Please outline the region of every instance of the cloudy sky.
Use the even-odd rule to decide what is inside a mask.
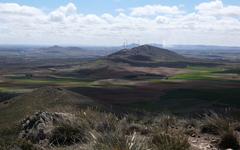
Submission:
[[[193,44],[216,45],[221,45],[240,46],[240,0],[190,0],[159,0],[70,0],[11,0],[0,0],[0,44],[43,44],[78,45],[121,45],[125,39],[130,43],[139,43],[143,44],[148,43],[171,44]]]

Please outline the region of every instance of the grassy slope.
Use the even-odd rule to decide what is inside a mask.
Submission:
[[[92,100],[88,98],[68,91],[52,88],[42,88],[29,93],[22,95],[10,100],[8,104],[0,104],[0,127],[6,127],[14,124],[25,117],[37,111],[43,111],[60,106],[65,106],[63,107],[72,106],[77,106],[81,104],[87,104],[92,103]]]

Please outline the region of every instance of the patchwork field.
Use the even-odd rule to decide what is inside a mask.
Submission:
[[[65,88],[84,95],[96,100],[101,103],[108,104],[121,108],[135,110],[140,109],[151,111],[170,111],[174,110],[174,112],[179,113],[193,111],[199,111],[205,108],[209,108],[214,109],[216,106],[223,107],[229,106],[240,107],[240,76],[238,72],[232,69],[230,70],[223,67],[192,67],[190,66],[183,69],[166,69],[161,67],[150,70],[140,67],[130,68],[136,71],[144,71],[153,73],[174,72],[174,74],[170,74],[165,78],[154,78],[151,76],[147,76],[129,79],[88,79],[56,75],[52,74],[13,74],[3,75],[0,84],[0,89],[2,97],[2,100],[10,98],[16,95],[29,92],[40,87],[51,86]]]

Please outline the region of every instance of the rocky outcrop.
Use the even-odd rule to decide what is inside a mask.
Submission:
[[[52,135],[52,131],[59,125],[66,122],[71,122],[71,120],[75,117],[71,114],[65,113],[58,113],[42,112],[38,112],[33,115],[34,116],[28,117],[22,121],[21,122],[21,131],[19,135],[19,138],[27,140],[33,142],[31,143],[39,144],[43,146],[47,146],[48,145],[52,143],[49,143],[49,139]]]

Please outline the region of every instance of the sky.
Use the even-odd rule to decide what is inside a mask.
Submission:
[[[240,0],[145,0],[10,0],[0,0],[0,44],[34,44],[39,45],[43,44],[54,45],[81,45],[102,46],[121,45],[126,41],[129,43],[136,43],[141,44],[154,43],[170,45],[175,44],[217,45],[240,46]]]

